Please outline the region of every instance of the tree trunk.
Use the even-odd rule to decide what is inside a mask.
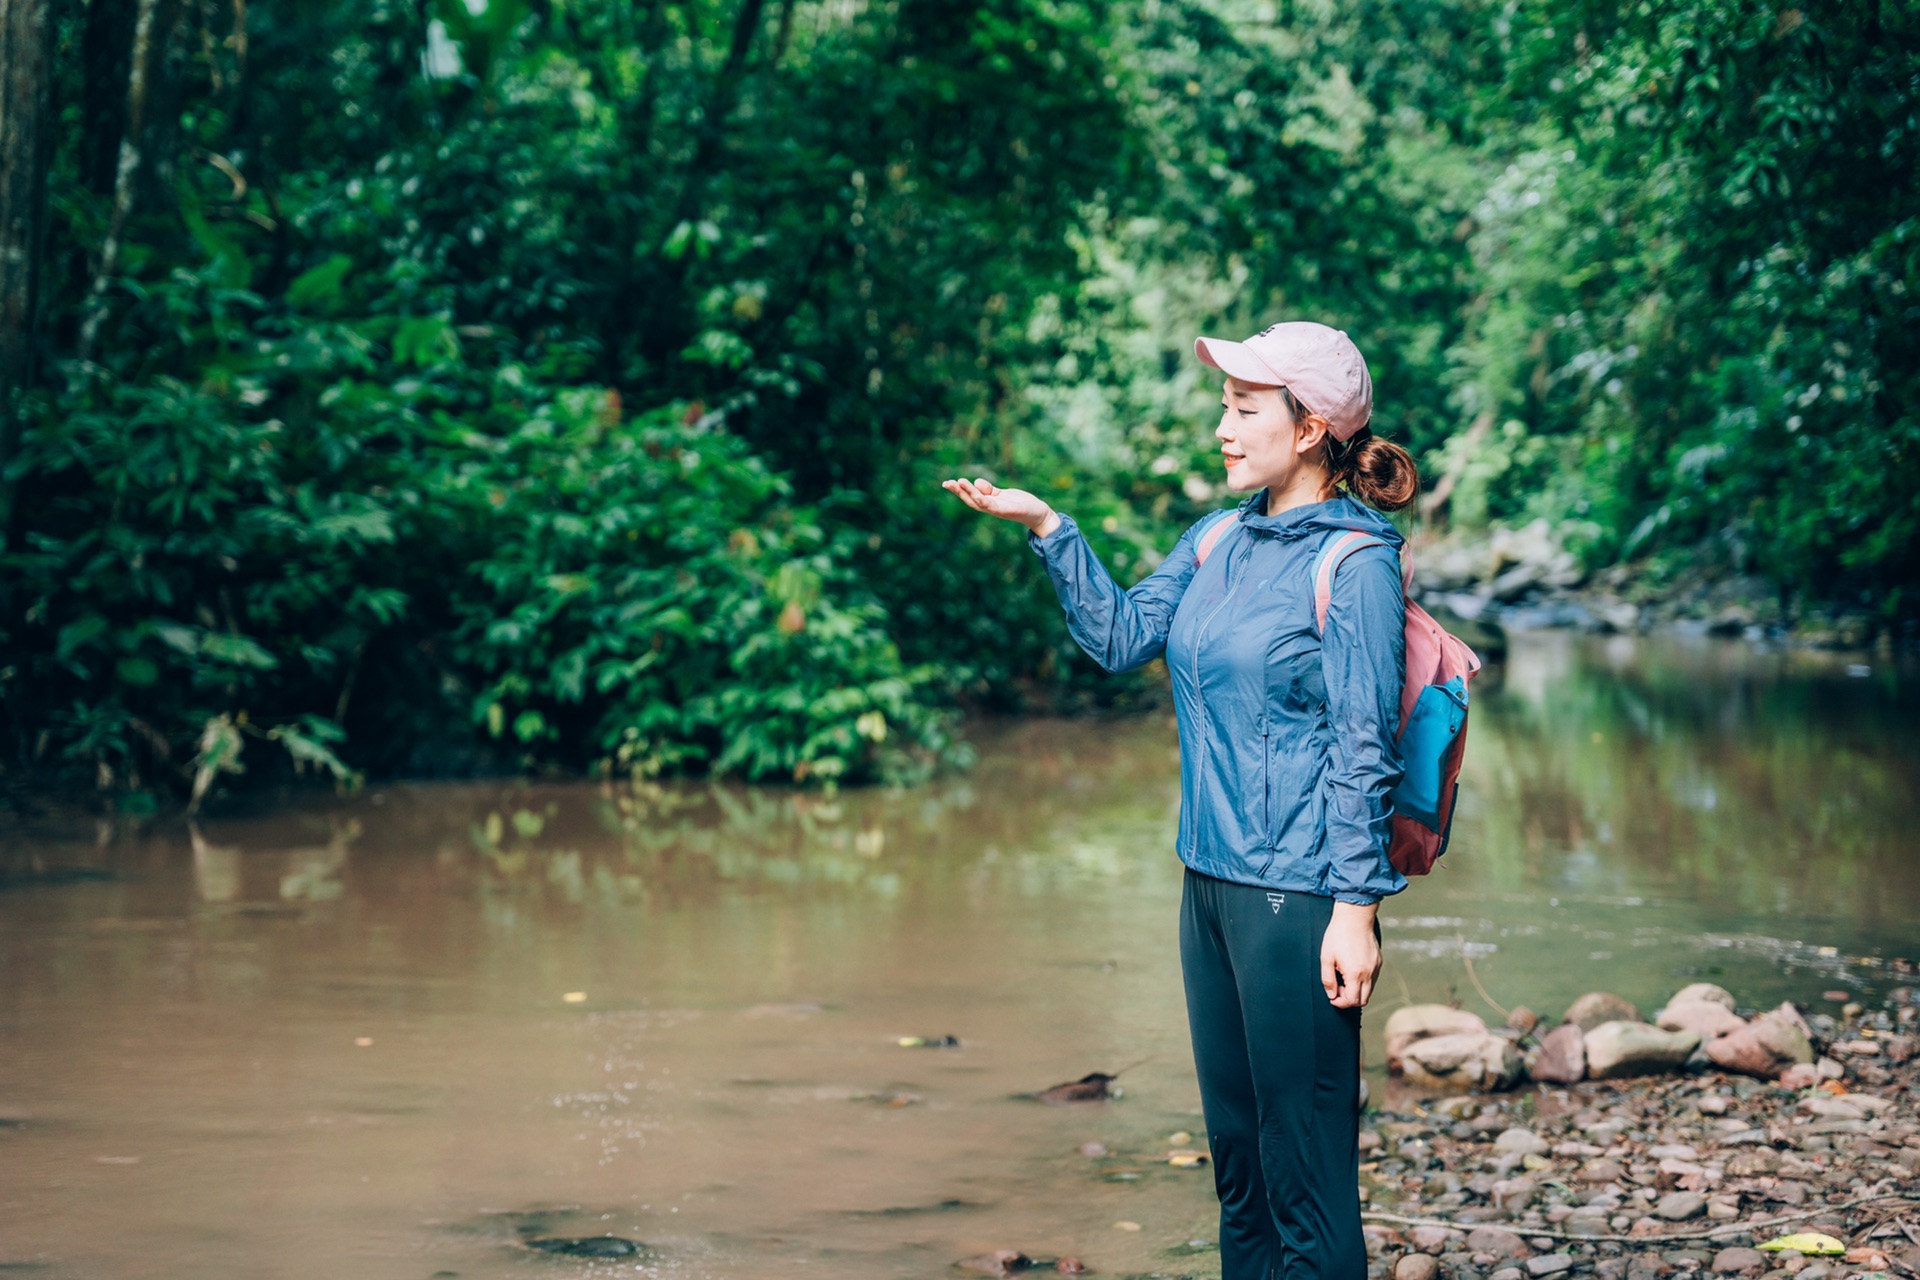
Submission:
[[[121,141],[126,134],[131,54],[138,15],[138,0],[89,0],[81,39],[82,89],[79,165],[81,181],[96,195],[109,196],[114,188]]]
[[[22,403],[34,377],[41,265],[47,211],[46,174],[50,151],[53,26],[51,0],[0,0],[0,475],[11,466],[18,447]],[[10,546],[15,525],[13,484],[0,478],[0,547]]]
[[[177,113],[172,113],[169,81],[183,6],[180,0],[138,0],[127,77],[125,125],[119,144],[114,180],[112,210],[85,307],[78,346],[80,359],[91,360],[106,309],[106,292],[117,271],[127,225],[141,196],[171,171],[171,156],[166,153],[166,142],[177,134]],[[162,122],[171,113],[176,118]]]

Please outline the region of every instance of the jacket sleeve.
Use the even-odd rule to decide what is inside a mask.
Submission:
[[[1195,531],[1206,522],[1191,527],[1153,573],[1129,590],[1123,591],[1103,566],[1074,520],[1062,513],[1059,527],[1044,540],[1029,532],[1028,543],[1043,561],[1065,613],[1070,634],[1083,650],[1107,671],[1117,673],[1137,669],[1163,653],[1175,611],[1197,566]]]
[[[1377,545],[1354,552],[1337,569],[1322,638],[1322,660],[1331,735],[1327,829],[1331,895],[1338,901],[1367,905],[1405,889],[1407,880],[1388,861],[1392,822],[1389,794],[1403,774],[1397,744],[1404,674],[1404,600],[1398,558],[1392,548]]]

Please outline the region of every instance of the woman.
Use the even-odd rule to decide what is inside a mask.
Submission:
[[[1396,530],[1379,512],[1407,506],[1418,486],[1408,453],[1370,434],[1372,387],[1364,359],[1345,333],[1311,322],[1279,323],[1242,343],[1198,338],[1197,357],[1226,375],[1218,429],[1228,488],[1249,495],[1234,512],[1196,523],[1150,577],[1122,592],[1072,522],[1032,494],[978,480],[943,483],[973,509],[1024,525],[1054,584],[1076,642],[1108,671],[1130,671],[1165,653],[1172,681],[1181,743],[1182,798],[1177,847],[1186,868],[1179,939],[1190,1029],[1221,1204],[1221,1251],[1224,1279],[1364,1280],[1366,1265],[1357,1194],[1359,1022],[1382,963],[1375,917],[1379,900],[1406,887],[1388,859],[1403,663],[1404,610]],[[1339,565],[1322,629],[1315,615],[1314,563],[1322,546],[1349,529],[1380,539]]]

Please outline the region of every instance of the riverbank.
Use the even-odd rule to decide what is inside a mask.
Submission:
[[[1525,630],[1551,628],[1631,634],[1660,630],[1744,640],[1752,644],[1895,654],[1920,651],[1920,629],[1891,627],[1881,611],[1865,605],[1809,604],[1792,599],[1764,577],[1706,555],[1682,561],[1638,561],[1616,564],[1591,575],[1558,532],[1544,519],[1522,527],[1415,540],[1415,587],[1421,601],[1469,624]]]
[[[1920,1073],[1914,988],[1902,985],[1871,1010],[1835,991],[1837,1013],[1804,1015],[1807,1062],[1735,1071],[1702,1056],[1670,1073],[1559,1084],[1541,1081],[1516,1094],[1441,1094],[1418,1069],[1392,1083],[1363,1135],[1362,1175],[1372,1280],[1529,1280],[1587,1273],[1608,1280],[1735,1276],[1814,1280],[1920,1275]],[[1811,1232],[1832,1239],[1796,1241],[1800,1248],[1762,1248],[1784,1236]],[[1510,1026],[1502,1030],[1516,1044],[1531,1036]]]

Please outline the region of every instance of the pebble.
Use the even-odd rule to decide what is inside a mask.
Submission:
[[[1529,1258],[1525,1264],[1527,1272],[1534,1277],[1550,1276],[1568,1271],[1572,1268],[1574,1260],[1569,1253],[1556,1253]]]
[[[1713,1272],[1724,1275],[1763,1269],[1767,1264],[1767,1257],[1756,1249],[1745,1247],[1731,1247],[1720,1250],[1714,1257],[1711,1266]]]
[[[1520,1268],[1510,1266],[1497,1269],[1490,1274],[1487,1280],[1523,1280],[1524,1273]]]
[[[1706,1209],[1707,1199],[1702,1193],[1681,1190],[1668,1193],[1660,1199],[1654,1211],[1657,1215],[1670,1221],[1683,1221],[1698,1215]]]
[[[1439,1263],[1435,1258],[1425,1253],[1414,1252],[1401,1257],[1392,1270],[1393,1280],[1435,1280],[1439,1272]]]
[[[1503,1152],[1518,1153],[1523,1156],[1531,1154],[1543,1154],[1549,1150],[1550,1144],[1529,1129],[1516,1127],[1507,1129],[1499,1135],[1494,1144],[1495,1149]]]

